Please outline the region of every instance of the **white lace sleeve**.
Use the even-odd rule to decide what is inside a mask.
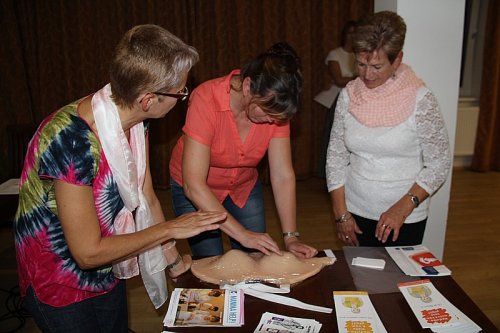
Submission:
[[[334,122],[333,124],[327,151],[326,168],[326,177],[328,189],[329,192],[341,187],[345,184],[346,174],[346,168],[349,162],[349,153],[346,148],[344,138],[344,122],[345,116],[348,111],[348,98],[345,88],[340,93],[335,111]]]
[[[417,103],[415,118],[418,136],[423,153],[423,161],[424,167],[419,173],[416,180],[417,184],[423,188],[431,195],[444,183],[451,167],[451,158],[449,140],[444,120],[441,114],[437,100],[431,91],[427,91],[423,97]]]

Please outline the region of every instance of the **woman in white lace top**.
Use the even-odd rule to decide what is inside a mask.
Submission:
[[[347,245],[358,246],[399,246],[421,244],[424,234],[429,204],[428,198],[444,183],[451,165],[450,147],[444,122],[435,96],[402,60],[406,26],[402,18],[394,12],[378,12],[360,22],[353,36],[353,44],[359,75],[357,79],[350,82],[340,94],[335,113],[335,118],[327,154],[326,176],[339,238]]]

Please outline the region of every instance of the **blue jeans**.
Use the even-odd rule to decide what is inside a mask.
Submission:
[[[230,196],[226,197],[222,205],[245,229],[261,233],[266,232],[264,202],[261,182],[257,181],[249,196],[245,205],[241,208],[235,205]],[[192,252],[193,256],[212,256],[224,254],[222,235],[220,230],[215,230],[202,233],[194,237],[187,239]],[[171,187],[173,210],[175,215],[179,216],[186,213],[198,211],[193,204],[185,195],[182,187],[172,179],[170,183]],[[230,237],[231,248],[246,251],[255,251],[244,247],[240,243]]]
[[[73,333],[104,332],[117,333],[121,332],[128,333],[128,317],[126,291],[125,281],[122,280],[115,288],[108,293],[65,306],[61,307],[54,307],[43,303],[39,300],[31,286],[28,289],[23,305],[30,313],[39,327],[44,333],[48,332]]]

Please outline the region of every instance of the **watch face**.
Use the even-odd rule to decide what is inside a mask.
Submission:
[[[416,206],[414,207],[418,207],[420,203],[418,197],[414,196],[411,196],[411,199],[412,203]]]

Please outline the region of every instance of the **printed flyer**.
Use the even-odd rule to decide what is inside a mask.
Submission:
[[[314,319],[291,317],[268,312],[265,312],[262,316],[260,322],[257,327],[254,331],[254,333],[318,333],[323,325]]]
[[[333,293],[339,333],[378,333],[387,332],[376,311],[372,304],[367,292],[363,291],[334,291]]]
[[[426,247],[422,245],[416,245],[418,246],[396,247],[386,247],[386,250],[399,267],[406,275],[413,276],[444,276],[451,275],[451,271],[436,258],[432,252]]]
[[[164,321],[164,325],[168,327],[197,326],[242,326],[244,323],[244,293],[240,290],[208,289],[176,288],[172,292],[168,309]]]
[[[434,332],[444,332],[448,333],[457,332],[480,332],[481,328],[471,320],[443,296],[427,278],[423,280],[415,281],[397,284],[400,290],[419,322],[423,328],[429,328]]]

